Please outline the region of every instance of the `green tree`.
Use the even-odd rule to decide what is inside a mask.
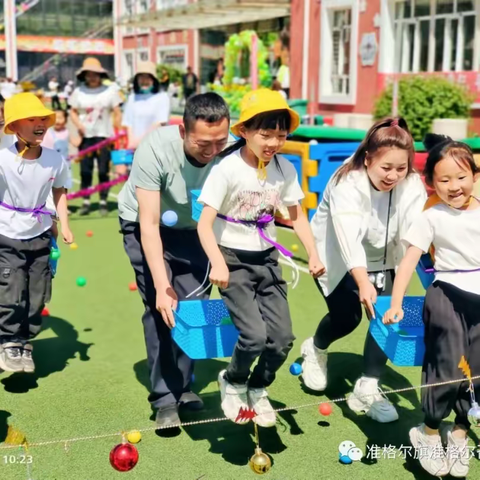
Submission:
[[[418,75],[401,78],[399,82],[398,111],[400,116],[406,119],[412,134],[415,140],[422,140],[426,133],[431,131],[433,120],[444,118],[468,118],[473,100],[472,94],[463,86],[452,82],[445,78],[437,76],[431,76],[425,77]],[[393,85],[389,85],[381,94],[374,107],[374,117],[378,119],[391,115],[392,107]]]

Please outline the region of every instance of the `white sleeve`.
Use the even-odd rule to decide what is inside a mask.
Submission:
[[[434,238],[434,230],[432,225],[430,212],[427,210],[417,217],[411,225],[407,233],[401,241],[407,246],[414,246],[421,249],[424,253],[428,252]]]
[[[298,205],[300,200],[302,200],[305,196],[302,190],[298,181],[298,177],[295,169],[292,164],[287,164],[284,169],[285,181],[281,193],[281,202],[287,207]]]
[[[332,188],[330,199],[330,211],[335,232],[340,249],[340,253],[348,271],[358,267],[362,267],[367,268],[367,260],[365,251],[362,244],[363,239],[361,234],[363,219],[365,213],[362,209],[362,200],[360,192],[350,184],[340,182],[340,183]]]
[[[156,108],[155,119],[154,124],[164,124],[168,123],[170,116],[170,99],[168,95],[163,93],[158,96],[156,103]]]
[[[66,163],[62,157],[58,154],[57,154],[61,159],[61,165],[59,169],[57,170],[53,184],[53,188],[64,188],[68,185],[69,181],[69,169]]]
[[[217,212],[220,211],[222,205],[228,193],[229,187],[228,180],[218,164],[213,168],[207,178],[202,189],[201,194],[198,201],[215,209]]]
[[[79,108],[78,101],[78,89],[75,89],[69,98],[68,101],[69,104],[72,108],[77,109]]]
[[[112,109],[122,104],[124,102],[123,101],[119,93],[116,89],[111,88],[111,107]]]

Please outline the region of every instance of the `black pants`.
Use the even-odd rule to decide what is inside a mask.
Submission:
[[[358,288],[352,276],[348,272],[337,287],[326,298],[318,282],[316,283],[326,302],[329,312],[321,321],[314,336],[314,345],[321,349],[326,349],[335,341],[346,336],[355,330],[360,323],[363,315],[362,308],[358,295]],[[364,375],[371,378],[380,378],[383,372],[388,359],[386,355],[378,345],[369,331],[366,337],[364,348]],[[393,285],[394,271],[387,271],[386,276],[385,289],[381,291],[377,289],[378,295],[390,295],[392,290]]]
[[[149,400],[153,407],[157,408],[177,402],[183,392],[189,391],[193,369],[193,362],[176,344],[172,339],[170,330],[166,325],[156,307],[156,292],[151,274],[141,245],[140,224],[119,219],[124,241],[124,247],[135,273],[137,286],[145,308],[142,319],[144,330],[150,376],[151,390]],[[164,250],[164,260],[171,284],[179,299],[182,300],[202,283],[206,274],[208,260],[201,246],[196,230],[177,230],[161,227],[160,232]],[[208,299],[209,291],[194,299]]]
[[[109,182],[110,151],[108,147],[104,147],[82,159],[80,168],[81,178],[81,189],[85,189],[92,186],[94,162],[97,158],[99,183]],[[79,146],[79,150],[83,150],[104,140],[105,140],[105,137],[94,137],[90,138],[84,138]],[[100,199],[106,201],[108,194],[108,188],[99,192]],[[85,196],[84,199],[89,199],[91,196]]]
[[[13,342],[19,342],[24,344],[35,337],[40,332],[42,320],[41,313],[45,305],[51,298],[51,273],[49,263],[51,231],[50,230],[37,237],[27,240],[16,240],[0,235],[0,343]]]
[[[62,109],[62,108],[58,94],[54,94],[51,99],[52,107],[53,110]]]
[[[269,386],[275,379],[276,373],[285,361],[293,345],[294,338],[287,299],[287,288],[278,263],[278,252],[273,249],[261,252],[248,252],[220,247],[230,272],[229,286],[219,291],[230,313],[233,322],[239,331],[239,337],[226,373],[226,378],[230,383],[243,384],[248,383],[251,388],[261,388]],[[260,356],[256,367],[250,377],[250,369],[253,363]]]
[[[429,287],[426,293],[423,316],[425,327],[425,345],[426,349],[422,371],[422,384],[430,384],[463,378],[463,372],[457,367],[463,355],[469,364],[473,376],[480,375],[480,295],[465,292],[448,283],[438,281]],[[456,414],[455,423],[468,429],[470,425],[468,418],[468,411],[471,406],[470,395],[467,391],[468,382],[463,382],[422,389],[422,404],[425,415],[425,424],[432,429],[438,429],[442,420],[450,415],[452,408]],[[480,384],[477,379],[475,386],[477,401],[480,394]]]

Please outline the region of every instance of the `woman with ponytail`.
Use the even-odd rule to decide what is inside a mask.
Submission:
[[[332,343],[346,336],[355,330],[361,322],[363,305],[369,318],[373,317],[377,295],[390,295],[395,269],[401,261],[404,251],[400,243],[400,239],[412,222],[422,211],[427,195],[419,175],[413,172],[414,149],[412,136],[404,119],[386,118],[373,125],[355,153],[330,180],[311,223],[319,255],[325,263],[326,274],[316,280],[319,289],[327,304],[328,312],[320,323],[314,336],[302,343],[303,369],[303,379],[307,387],[316,391],[323,391],[327,386],[327,352]],[[368,332],[365,344],[363,375],[356,382],[353,394],[348,397],[348,407],[357,412],[364,412],[377,422],[386,423],[399,419],[395,407],[387,400],[379,386],[379,382],[388,358]]]

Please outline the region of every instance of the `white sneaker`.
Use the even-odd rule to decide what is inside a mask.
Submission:
[[[327,385],[327,358],[328,360],[327,350],[322,350],[314,346],[313,337],[310,337],[301,344],[301,354],[304,359],[302,367],[303,370],[302,375],[305,385],[312,390],[317,391],[324,391]]]
[[[365,412],[367,416],[380,423],[389,423],[398,420],[398,414],[393,404],[389,402],[385,395],[378,385],[378,380],[373,378],[362,377],[355,383],[354,392],[348,396],[347,403],[350,409],[356,412]]]
[[[441,477],[448,475],[449,471],[449,468],[441,440],[440,435],[427,435],[425,432],[425,425],[423,423],[417,427],[412,428],[409,433],[410,440],[412,445],[416,450],[416,455],[423,469],[434,476]]]
[[[264,427],[271,427],[275,426],[276,422],[276,414],[273,408],[268,399],[268,394],[265,388],[260,388],[256,389],[248,389],[248,396],[250,403],[251,408],[255,411],[256,415],[254,422],[258,425]]]
[[[447,450],[446,454],[449,472],[452,477],[460,478],[467,477],[469,470],[469,465],[470,459],[473,453],[473,450],[468,448],[468,438],[463,439],[455,438],[452,434],[452,429],[451,427],[446,430],[447,436]]]
[[[249,421],[249,419],[244,419],[236,421],[240,411],[240,409],[249,410],[247,391],[247,385],[238,385],[229,383],[224,377],[226,370],[222,370],[219,374],[218,379],[221,395],[221,407],[226,417],[236,423],[245,423]]]

